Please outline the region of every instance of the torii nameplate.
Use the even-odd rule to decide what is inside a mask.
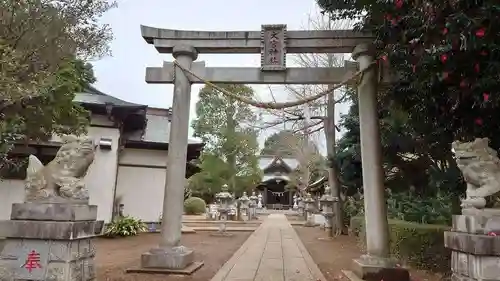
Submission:
[[[261,71],[282,71],[286,70],[286,25],[281,24],[279,25],[262,25],[261,30]]]

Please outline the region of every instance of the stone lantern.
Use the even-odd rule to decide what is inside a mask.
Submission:
[[[262,209],[263,205],[262,207],[262,197],[263,197],[261,193],[259,193],[258,198],[257,208],[260,209]]]
[[[331,234],[332,224],[332,218],[334,214],[334,205],[338,200],[338,198],[333,197],[331,194],[331,189],[327,184],[325,187],[325,191],[323,195],[320,199],[321,212],[325,220],[325,231],[329,231]]]
[[[315,201],[312,197],[310,193],[307,193],[305,199],[303,200],[305,205],[306,219],[305,227],[306,226],[315,226],[314,217],[315,206]]]
[[[233,198],[232,194],[228,192],[228,187],[225,183],[222,188],[221,192],[216,194],[216,198],[219,203],[219,206],[218,211],[220,215],[221,222],[218,234],[227,236],[228,234],[226,231],[226,223],[228,218],[229,208]]]
[[[293,205],[292,209],[297,210],[298,208],[298,202],[299,196],[298,198],[297,194],[294,194],[293,199]]]
[[[250,198],[248,197],[246,192],[243,192],[243,195],[238,199],[241,205],[240,204],[240,208],[245,215],[246,215],[248,221],[249,219],[249,206]]]
[[[249,198],[250,200],[249,209],[249,220],[257,219],[256,218],[256,209],[258,198],[255,194],[254,190]]]
[[[299,195],[297,199],[298,203],[298,213],[300,216],[304,216],[305,212],[304,213],[305,206],[304,208],[305,203],[304,202],[304,198],[303,198]]]

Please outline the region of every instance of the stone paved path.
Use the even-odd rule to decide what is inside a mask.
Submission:
[[[224,265],[210,281],[327,281],[314,262],[292,227],[283,214],[270,214],[262,224]]]

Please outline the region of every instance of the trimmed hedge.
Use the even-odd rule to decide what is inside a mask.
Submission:
[[[393,256],[399,260],[408,264],[416,268],[430,270],[436,272],[450,272],[451,250],[444,248],[444,236],[443,232],[449,230],[450,226],[427,224],[420,224],[416,223],[389,219],[390,243],[390,251]],[[364,237],[364,230],[365,218],[360,216],[351,218],[351,223],[350,227],[352,233],[359,236],[362,244],[366,241]]]
[[[206,204],[204,200],[198,197],[188,197],[184,202],[184,208],[185,214],[190,215],[199,215],[205,213],[206,209]]]

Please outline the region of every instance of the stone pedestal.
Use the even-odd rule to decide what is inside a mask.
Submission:
[[[405,268],[399,267],[396,260],[388,258],[375,257],[367,255],[364,255],[359,258],[353,260],[352,272],[359,278],[363,280],[370,281],[410,281],[410,276],[408,270]]]
[[[6,238],[4,247],[0,255],[0,280],[26,280],[81,281],[96,280],[94,261],[95,251],[93,240],[96,235],[100,234],[103,226],[103,221],[96,221],[97,215],[97,206],[85,204],[43,203],[21,203],[12,205],[11,220],[2,222],[1,227],[6,230]]]
[[[481,210],[472,209],[470,210],[463,210],[463,215],[454,215],[453,220],[452,231],[445,232],[444,236],[445,240],[445,246],[452,250],[451,262],[452,276],[452,281],[480,281],[485,280],[492,281],[496,281],[500,280],[500,210],[485,209]]]

